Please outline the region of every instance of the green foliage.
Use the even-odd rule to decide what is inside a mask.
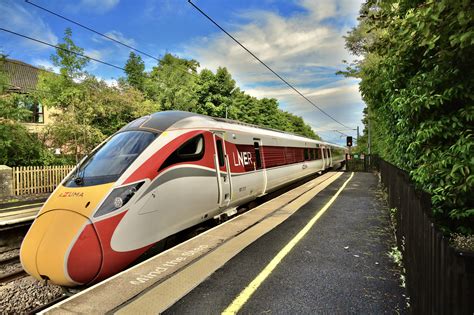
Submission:
[[[63,42],[57,45],[62,49],[56,49],[56,55],[52,55],[51,59],[54,65],[60,68],[60,72],[63,77],[71,80],[75,78],[79,78],[82,76],[84,67],[89,63],[89,59],[79,56],[75,53],[84,54],[84,49],[79,47],[73,42],[72,37],[72,30],[69,28],[67,28],[64,35]]]
[[[0,120],[0,164],[11,166],[34,165],[39,165],[43,164],[43,160],[54,156],[50,152],[45,149],[41,141],[34,135],[28,132],[26,128],[20,124],[10,121]]]
[[[382,2],[368,1],[362,6],[359,24],[346,38],[346,45],[354,54],[364,57],[347,69],[346,75],[361,77],[360,90],[368,108],[366,118],[371,118],[372,150],[401,168],[410,171],[411,176],[418,186],[432,194],[434,214],[445,226],[466,233],[474,231],[474,157],[474,142],[472,124],[474,117],[474,58],[474,7],[470,1],[431,0],[427,1],[398,0]]]
[[[32,134],[22,125],[19,122],[30,116],[32,113],[23,106],[31,97],[22,94],[10,93],[7,90],[9,80],[7,74],[3,71],[1,66],[4,61],[4,56],[0,56],[0,164],[11,166],[30,165],[42,165],[55,160],[55,156],[46,148],[36,135]]]
[[[127,83],[131,86],[141,91],[144,91],[144,86],[146,77],[144,72],[145,68],[144,62],[141,57],[133,52],[131,52],[127,61],[125,65],[126,79]]]
[[[162,110],[178,110],[191,111],[196,105],[196,95],[195,91],[196,87],[195,83],[197,70],[199,63],[194,60],[181,59],[170,54],[166,54],[152,70],[148,75],[148,79],[145,82],[145,93],[147,98],[159,104]]]
[[[258,99],[248,95],[241,91],[226,68],[220,66],[215,73],[207,69],[203,69],[198,73],[199,62],[192,60],[188,60],[177,57],[167,53],[150,73],[144,73],[145,81],[145,97],[150,100],[159,104],[161,110],[183,110],[216,117],[226,117],[232,119],[267,127],[295,133],[312,138],[319,139],[309,126],[305,124],[302,118],[280,110],[276,99]]]
[[[52,56],[52,60],[60,67],[61,75],[45,72],[40,74],[36,96],[46,107],[58,109],[53,115],[54,122],[48,126],[45,135],[51,145],[65,149],[66,152],[74,155],[77,161],[85,154],[90,151],[103,140],[134,119],[158,110],[158,106],[153,102],[145,100],[143,93],[128,84],[121,82],[118,87],[112,87],[84,71],[85,61],[82,57],[57,49],[56,54]],[[83,50],[74,44],[69,28],[65,34],[64,42],[58,46],[65,47],[71,50],[80,52]]]

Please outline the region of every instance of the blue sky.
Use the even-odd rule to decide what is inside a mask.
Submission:
[[[336,76],[335,72],[344,68],[342,60],[353,60],[352,56],[344,49],[343,35],[357,23],[356,18],[362,0],[194,0],[196,4],[236,37],[258,56],[295,86],[315,103],[344,124],[354,128],[358,125],[362,128],[362,110],[364,106],[358,90],[358,80]],[[76,1],[42,0],[31,1],[125,42],[158,58],[167,52],[180,56],[198,60],[202,67],[215,71],[218,66],[227,67],[240,87],[248,93],[257,97],[273,97],[279,100],[282,109],[301,116],[326,140],[342,144],[345,140],[338,132],[324,131],[344,128],[328,118],[286,86],[194,9],[186,0],[80,0]],[[20,0],[0,0],[0,27],[52,43],[59,43],[67,26],[72,28],[74,42],[85,49],[87,55],[121,66],[125,65],[130,50],[69,23]],[[0,50],[11,58],[21,60],[37,66],[52,67],[50,56],[55,51],[53,49],[0,31]],[[91,62],[87,70],[110,83],[125,74],[117,69]],[[157,62],[151,58],[143,56],[147,69],[151,69]],[[354,131],[343,131],[354,136]]]

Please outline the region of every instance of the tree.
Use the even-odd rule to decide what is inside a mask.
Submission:
[[[141,91],[144,91],[145,75],[144,71],[145,69],[145,65],[141,57],[133,52],[131,52],[125,66],[126,77],[126,81],[133,87]]]
[[[408,171],[419,187],[431,193],[434,215],[447,228],[456,229],[465,233],[474,231],[474,197],[472,193],[474,186],[474,161],[472,154],[474,139],[472,125],[474,110],[472,93],[474,86],[474,28],[473,22],[474,8],[469,1],[422,1],[400,0],[387,2],[367,1],[362,8],[358,26],[349,33],[346,39],[347,47],[361,59],[349,68],[345,74],[361,78],[360,88],[362,96],[368,107],[367,113],[371,123],[372,150],[399,167]]]
[[[63,77],[71,80],[79,78],[84,74],[84,68],[88,63],[90,59],[77,55],[84,53],[84,49],[79,47],[73,42],[72,37],[72,31],[70,28],[66,28],[63,39],[63,42],[57,45],[61,48],[56,50],[56,55],[52,55],[51,59],[54,65],[60,68],[60,72]]]
[[[43,144],[36,135],[29,133],[27,129],[18,122],[29,116],[31,112],[22,106],[29,96],[15,93],[9,93],[7,89],[9,85],[9,78],[3,67],[5,60],[5,56],[0,56],[0,163],[11,166],[38,165],[50,162],[54,160],[54,156]]]
[[[61,49],[57,49],[56,54],[51,57],[55,64],[60,67],[60,75],[46,72],[40,74],[37,96],[45,106],[59,109],[54,118],[54,122],[47,127],[46,135],[49,141],[56,147],[62,147],[75,156],[77,162],[85,154],[107,137],[135,118],[148,114],[159,109],[156,103],[145,100],[143,95],[140,91],[129,85],[121,84],[117,87],[110,87],[104,82],[87,73],[84,68],[87,63],[83,58],[74,54],[66,53]],[[72,33],[68,28],[65,33],[64,42],[59,45],[75,52],[83,52],[82,48],[76,46],[72,39]]]
[[[197,82],[197,107],[196,112],[207,115],[217,117],[225,117],[226,108],[228,112],[228,118],[232,117],[232,115],[229,116],[229,110],[232,110],[232,97],[231,93],[235,87],[235,82],[226,68],[219,67],[215,74],[211,71],[207,69],[203,69],[200,73]]]
[[[167,53],[159,62],[157,66],[153,68],[145,83],[145,93],[148,98],[159,104],[162,110],[168,110],[172,109],[177,110],[192,111],[196,105],[195,83],[197,76],[197,68],[200,64],[194,60],[188,60],[173,56]]]

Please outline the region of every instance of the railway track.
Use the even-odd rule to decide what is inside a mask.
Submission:
[[[0,270],[5,269],[4,273],[0,272],[0,288],[5,287],[9,287],[4,294],[0,291],[0,298],[9,303],[24,304],[20,307],[14,308],[10,308],[8,312],[34,314],[40,312],[69,297],[72,294],[67,294],[59,287],[36,280],[29,276],[21,267],[19,255],[9,255],[5,252],[0,254]],[[278,196],[283,193],[316,177],[315,174],[290,185],[277,191],[261,197],[238,209],[232,217],[240,214],[251,209],[256,206]],[[165,246],[168,248],[178,244],[183,241],[203,232],[221,222],[216,222],[206,226],[196,226],[186,231],[183,231],[181,235],[177,235]],[[29,302],[19,302],[30,296],[37,296]],[[17,251],[19,247],[19,243],[16,247],[12,247],[13,250]],[[226,215],[218,221],[226,221]],[[157,252],[149,254],[153,255],[165,249],[163,248]],[[27,228],[23,231],[26,235]],[[0,301],[0,309],[3,308]],[[144,256],[141,260],[148,258]],[[15,265],[19,267],[10,267]],[[12,301],[13,295],[15,297]],[[11,266],[7,268],[3,267]]]
[[[51,301],[47,303],[45,303],[29,311],[28,310],[28,314],[36,314],[64,300],[69,297],[69,296],[65,294],[61,296],[57,298],[56,298]]]
[[[0,268],[6,270],[0,274],[0,284],[4,284],[27,276],[29,275],[22,269],[19,256],[15,255],[16,256],[7,257],[0,260]]]
[[[0,284],[2,284],[10,282],[27,276],[29,275],[22,269],[20,270],[21,269],[14,271],[0,276]]]

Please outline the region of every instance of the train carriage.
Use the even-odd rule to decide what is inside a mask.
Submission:
[[[231,208],[238,206],[308,175],[341,165],[344,160],[344,148],[339,146],[291,134],[232,121],[185,112],[167,111],[140,118],[130,123],[101,144],[72,171],[51,195],[40,211],[23,242],[20,255],[24,269],[37,279],[48,279],[57,284],[65,286],[75,286],[96,282],[122,270],[159,241],[178,232],[207,220]]]

